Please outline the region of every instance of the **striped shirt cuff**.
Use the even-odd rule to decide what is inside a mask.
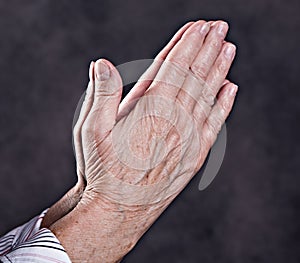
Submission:
[[[37,262],[48,263],[52,262],[61,263],[72,263],[66,252],[62,246],[59,241],[52,232],[48,229],[44,228],[40,228],[43,219],[47,211],[47,209],[38,216],[32,219],[28,222],[21,226],[14,229],[1,238],[0,239],[0,262]]]

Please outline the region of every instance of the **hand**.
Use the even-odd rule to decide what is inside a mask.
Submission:
[[[81,199],[83,193],[86,185],[86,178],[84,175],[84,159],[82,154],[81,135],[81,130],[84,119],[87,117],[87,111],[84,115],[83,110],[75,128],[74,136],[75,146],[76,149],[75,154],[77,162],[77,173],[78,181],[75,186],[66,193],[61,199],[51,206],[43,220],[42,227],[48,228],[52,225],[58,220],[62,218],[75,208]],[[119,118],[125,114],[124,112],[129,112],[137,98],[143,95],[145,91],[149,85],[145,82],[141,82],[136,85],[124,99],[121,104],[119,108]],[[178,31],[167,46],[161,51],[157,57],[158,60],[163,60],[172,48],[175,45],[187,28],[191,26],[194,22],[189,22]],[[159,64],[155,69],[152,65],[151,69],[151,73],[148,72],[148,77],[155,76],[152,74],[156,74],[159,68]],[[91,103],[87,103],[85,100],[85,106],[91,108]],[[90,79],[92,79],[93,73],[90,66]],[[91,66],[94,66],[94,63],[91,63]]]
[[[90,82],[86,99],[78,123],[75,127],[74,136],[83,140],[76,140],[75,147],[81,149],[82,156],[78,160],[79,171],[86,176],[87,184],[86,194],[96,192],[117,203],[126,202],[123,197],[130,196],[141,188],[140,202],[149,204],[150,200],[145,200],[146,187],[132,187],[130,191],[127,183],[125,193],[120,192],[119,181],[111,178],[118,178],[131,185],[152,185],[155,177],[169,177],[175,179],[176,175],[171,176],[170,171],[175,171],[178,164],[185,164],[179,169],[183,175],[185,170],[190,170],[189,176],[185,175],[185,184],[190,180],[192,175],[200,168],[207,154],[215,139],[220,128],[229,112],[223,103],[230,88],[235,91],[236,87],[227,82],[219,95],[220,98],[211,111],[214,101],[224,81],[234,56],[235,48],[232,44],[223,43],[227,30],[227,25],[221,23],[213,25],[211,31],[205,39],[210,24],[199,21],[191,26],[185,33],[181,41],[167,56],[163,64],[160,59],[140,80],[137,85],[143,87],[144,94],[139,99],[137,103],[129,113],[124,115],[125,105],[129,106],[128,99],[121,106],[118,114],[121,92],[121,80],[115,68],[107,61],[99,60],[96,64],[92,63],[90,71]],[[168,145],[164,149],[159,142],[152,142],[152,149],[150,149],[149,139],[158,138]],[[117,191],[110,189],[112,183],[118,188],[116,196],[110,196]],[[153,112],[159,108],[161,116],[153,117]],[[188,152],[179,158],[179,149]],[[159,71],[153,80],[153,71],[159,67]],[[232,52],[227,59],[225,51],[231,49]],[[147,153],[149,159],[138,154],[145,154],[145,151],[152,151]],[[127,201],[133,204],[139,204],[138,200]],[[170,184],[160,186],[170,190]],[[200,34],[202,25],[206,25],[202,34]],[[179,144],[174,136],[183,141]],[[101,73],[109,79],[104,81]],[[218,24],[223,26],[218,33]],[[155,194],[152,187],[149,195]],[[156,133],[164,130],[164,135]],[[188,133],[192,135],[188,138],[184,138]],[[175,116],[170,115],[176,110]],[[172,128],[167,125],[176,126]]]
[[[79,230],[85,228],[85,236],[89,239],[79,244],[87,249],[92,243],[97,243],[99,250],[93,250],[92,258],[96,259],[105,258],[107,263],[118,260],[129,251],[147,229],[186,185],[201,166],[220,129],[232,107],[237,87],[225,79],[235,54],[235,46],[224,41],[228,28],[227,23],[219,22],[213,24],[199,21],[185,26],[171,44],[158,56],[157,60],[143,76],[119,108],[122,88],[121,78],[112,64],[105,60],[99,60],[90,66],[90,80],[85,101],[77,123],[74,129],[75,148],[79,174],[85,177],[87,185],[80,202],[73,213],[71,212],[61,225],[57,224],[52,227],[53,231],[64,240],[74,239]],[[110,252],[114,250],[115,254],[107,253],[101,248],[105,245]],[[89,231],[87,222],[94,222],[93,226]],[[122,245],[118,251],[116,245],[119,241]],[[95,220],[101,224],[96,225]]]

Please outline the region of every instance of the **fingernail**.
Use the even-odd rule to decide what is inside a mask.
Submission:
[[[225,22],[220,22],[217,27],[217,31],[220,36],[225,37],[228,26],[229,25]]]
[[[231,45],[227,45],[224,52],[226,58],[228,59],[232,59],[234,53],[235,47],[236,46],[229,44]]]
[[[234,96],[236,93],[238,89],[238,86],[234,84],[233,83],[230,87],[229,94],[230,96]]]
[[[95,64],[95,69],[96,77],[99,81],[103,81],[107,80],[110,76],[110,69],[108,65],[102,60],[98,60]]]
[[[207,34],[210,28],[210,24],[208,23],[204,23],[206,24],[203,24],[200,30],[200,33],[203,34]]]

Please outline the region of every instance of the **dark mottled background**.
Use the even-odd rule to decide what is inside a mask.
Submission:
[[[87,83],[89,62],[100,57],[107,57],[116,65],[133,60],[152,57],[160,50],[175,31],[186,21],[200,18],[209,19],[225,19],[231,24],[231,30],[228,39],[238,45],[238,55],[229,77],[240,85],[240,89],[234,111],[228,122],[228,145],[225,159],[219,174],[211,186],[201,193],[197,189],[200,177],[196,177],[144,237],[123,262],[300,262],[300,213],[299,136],[299,64],[300,2],[296,0],[257,0],[245,1],[241,0],[135,1],[57,1],[35,0],[13,1],[0,1],[0,122],[1,126],[0,147],[1,164],[0,169],[0,230],[1,234],[33,217],[49,206],[74,184],[76,177],[71,142],[71,122],[76,105]]]

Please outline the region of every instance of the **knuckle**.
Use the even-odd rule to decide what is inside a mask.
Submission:
[[[211,39],[209,43],[211,48],[214,49],[218,49],[220,46],[220,41],[217,39]]]
[[[201,79],[205,79],[206,74],[207,70],[207,69],[206,65],[202,64],[194,63],[191,65],[191,69],[192,73],[194,73],[197,77]]]
[[[211,148],[211,146],[212,146],[216,136],[215,135],[209,128],[208,131],[207,129],[203,137],[203,143],[205,147]]]
[[[223,121],[222,120],[219,116],[216,116],[206,123],[208,124],[208,130],[210,130],[213,134],[217,135],[221,129]]]
[[[210,134],[215,134],[216,129],[217,130],[215,126],[215,121],[211,119],[207,122],[207,124],[208,130]]]
[[[224,59],[220,59],[216,61],[216,67],[217,71],[223,73],[224,71],[225,73],[227,69],[227,65],[226,61],[222,60]]]
[[[166,81],[159,79],[155,79],[151,84],[149,88],[150,89],[156,91],[159,89],[164,90],[165,90],[169,88],[170,88],[170,83],[166,83]]]
[[[226,101],[222,103],[221,102],[220,109],[220,115],[225,116],[226,116],[228,111],[230,107],[229,103]]]
[[[204,103],[205,103],[210,107],[212,107],[215,103],[215,97],[211,88],[212,87],[207,86],[203,91],[201,96]]]
[[[188,58],[187,58],[184,56],[180,56],[176,57],[170,56],[167,60],[166,58],[167,63],[169,62],[170,64],[175,66],[182,70],[183,72],[189,67],[189,63]]]
[[[207,107],[207,105],[201,101],[197,101],[196,106],[195,104],[194,112],[193,112],[196,119],[197,120],[201,121],[207,119],[209,115],[210,109],[210,107]]]

